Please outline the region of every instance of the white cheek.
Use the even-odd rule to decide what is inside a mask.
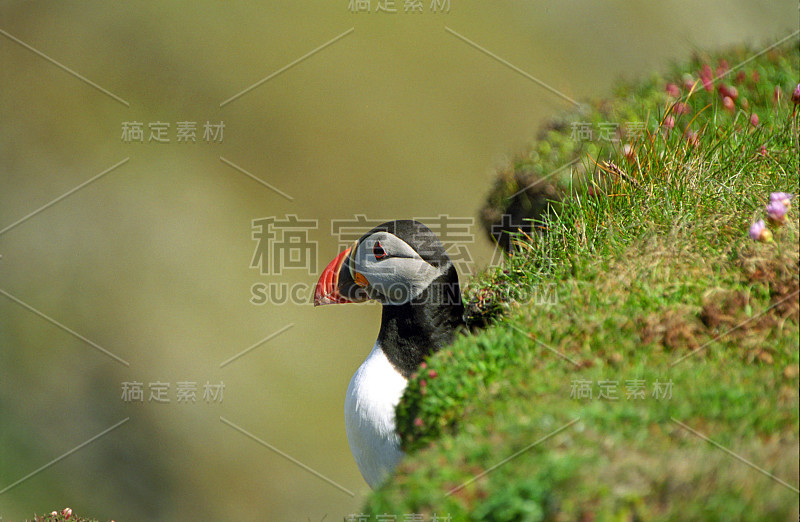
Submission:
[[[369,280],[371,285],[383,295],[390,304],[403,304],[418,296],[441,273],[437,269],[420,259],[388,259],[376,266],[372,273],[365,274]]]
[[[364,276],[369,282],[370,288],[384,297],[380,301],[384,304],[404,304],[420,295],[442,272],[425,261],[407,244],[392,236],[377,233],[361,243],[354,258],[353,269]],[[376,259],[373,252],[375,241],[380,241],[385,249],[391,253],[390,257],[380,260]]]

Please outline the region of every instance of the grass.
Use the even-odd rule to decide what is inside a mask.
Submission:
[[[511,194],[537,183],[552,183],[562,196],[536,223],[537,233],[518,235],[518,247],[502,266],[489,268],[470,283],[464,294],[471,322],[489,327],[458,338],[452,346],[432,356],[411,381],[397,410],[397,423],[408,455],[393,478],[366,501],[365,514],[449,514],[453,520],[794,520],[798,511],[798,200],[794,200],[785,225],[773,228],[774,242],[761,244],[748,238],[749,224],[762,217],[771,191],[798,193],[799,110],[789,97],[797,84],[799,56],[797,45],[773,49],[726,73],[756,53],[738,48],[714,56],[700,55],[665,74],[617,86],[613,96],[551,122],[526,154],[500,172],[483,215],[498,213]],[[586,122],[595,131],[592,139],[575,139],[574,131]],[[543,177],[575,159],[578,163],[545,181]],[[699,75],[723,75],[704,88]],[[602,125],[613,130],[613,140],[597,135]]]

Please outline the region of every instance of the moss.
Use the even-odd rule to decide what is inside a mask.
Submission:
[[[462,335],[448,348],[432,356],[410,383],[397,410],[398,429],[409,454],[392,480],[368,499],[366,513],[449,513],[454,520],[787,519],[798,511],[798,422],[798,208],[795,200],[786,225],[773,229],[774,243],[757,243],[746,237],[750,222],[763,216],[770,191],[798,192],[798,132],[800,115],[788,98],[797,81],[799,54],[796,46],[773,49],[727,74],[707,92],[700,83],[692,90],[683,87],[706,67],[723,70],[755,54],[740,48],[713,56],[701,55],[665,74],[616,86],[613,98],[593,102],[547,124],[529,152],[502,169],[482,211],[487,227],[503,211],[508,196],[567,162],[575,164],[547,180],[558,193],[534,224],[543,228],[510,235],[517,246],[501,266],[489,268],[468,284],[465,296],[470,322],[485,329]],[[571,139],[575,122],[616,123],[618,141]],[[738,89],[734,113],[723,107],[720,87]],[[772,479],[703,439],[708,438],[773,475]],[[635,138],[627,132],[626,123],[642,121],[646,128]],[[668,82],[682,88],[680,101],[666,94]],[[749,122],[752,113],[760,115],[757,128]],[[784,95],[774,100],[776,85]]]

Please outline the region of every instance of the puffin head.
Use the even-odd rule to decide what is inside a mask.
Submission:
[[[422,223],[411,220],[397,220],[384,223],[371,230],[332,260],[322,273],[316,286],[314,300],[315,306],[342,303],[353,303],[375,300],[384,305],[395,306],[423,303],[461,305],[457,273],[442,244],[433,232]]]

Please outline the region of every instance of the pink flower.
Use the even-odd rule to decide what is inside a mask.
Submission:
[[[693,147],[697,147],[699,144],[699,136],[697,132],[692,130],[689,130],[686,134],[686,138],[689,145]]]
[[[796,105],[800,104],[800,84],[798,84],[794,90],[791,97],[792,102]]]
[[[670,130],[674,128],[675,124],[675,119],[672,115],[668,115],[664,120],[663,124],[666,129]]]
[[[685,103],[681,102],[676,102],[674,106],[673,107],[673,111],[674,113],[679,115],[683,114],[687,114],[692,111],[691,110],[689,106]]]
[[[750,238],[754,240],[759,240],[763,231],[765,230],[766,226],[764,220],[759,220],[751,225],[749,231]]]
[[[680,88],[674,83],[668,83],[665,88],[666,93],[670,96],[674,98],[679,98],[681,93]]]
[[[777,224],[781,224],[785,221],[785,217],[788,210],[787,206],[780,201],[772,201],[766,206],[766,210],[769,220],[773,223]]]
[[[730,86],[724,84],[720,84],[718,91],[722,97],[729,97],[733,100],[736,100],[738,97],[738,91],[736,87]]]
[[[757,127],[759,124],[759,118],[757,114],[756,113],[752,113],[750,117],[750,122],[753,127]]]
[[[766,227],[764,220],[759,220],[751,225],[749,230],[749,234],[750,238],[756,241],[765,242],[769,242],[772,238],[772,234]]]
[[[72,510],[68,507],[63,510],[62,511],[62,515],[67,519],[69,519],[70,518],[72,514]]]
[[[759,153],[760,155],[766,157],[767,153],[767,150],[765,144],[762,144],[760,148]]]
[[[712,92],[713,90],[713,83],[711,79],[709,78],[703,77],[702,80],[703,88],[708,92]]]
[[[788,209],[790,206],[791,199],[795,196],[793,194],[782,192],[774,192],[770,194],[770,203],[780,203]]]
[[[416,417],[413,423],[415,427],[422,427],[423,425],[423,421],[420,417]]]
[[[733,99],[726,95],[723,99],[722,104],[725,109],[731,112],[735,111],[735,105]]]
[[[438,375],[436,371],[434,370],[429,370],[428,374],[431,379],[436,378]]]

